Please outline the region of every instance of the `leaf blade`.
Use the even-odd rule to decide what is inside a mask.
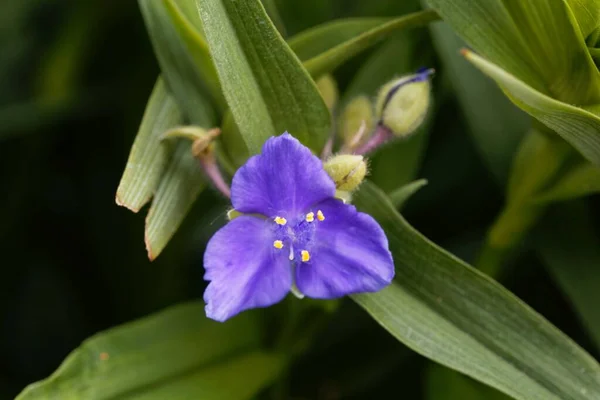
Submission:
[[[400,17],[373,28],[347,40],[311,58],[304,61],[304,65],[311,75],[317,77],[332,71],[347,60],[379,42],[382,39],[397,31],[417,27],[439,19],[437,13],[431,10],[425,10]]]
[[[315,151],[320,151],[327,138],[330,127],[330,119],[329,112],[311,78],[268,18],[264,9],[259,1],[236,2],[221,0],[198,0],[197,3],[211,52],[222,86],[225,96],[237,125],[251,153],[256,155],[267,137],[278,135],[287,130]]]
[[[386,232],[395,261],[397,278],[394,283],[379,293],[358,295],[352,297],[396,338],[425,356],[498,389],[518,399],[585,399],[600,395],[600,367],[595,360],[538,314],[491,279],[435,245],[416,232],[393,208],[383,193],[366,182],[354,199],[359,208],[375,217]]]
[[[600,165],[600,117],[591,112],[554,99],[536,90],[494,64],[471,52],[465,51],[464,53],[468,60],[483,72],[497,82],[513,102],[522,109],[556,132],[574,147],[585,157],[596,165]]]
[[[159,78],[156,83],[145,110],[140,127],[131,149],[124,172],[118,187],[116,197],[116,203],[129,209],[134,212],[138,212],[152,197],[160,182],[163,170],[168,162],[169,152],[166,145],[159,140],[161,134],[167,130],[183,122],[183,117],[175,101],[168,93],[163,79]]]
[[[175,306],[155,314],[100,333],[87,340],[77,349],[71,353],[53,375],[26,388],[19,396],[18,400],[80,398],[103,400],[115,398],[128,399],[180,398],[215,398],[247,398],[275,377],[284,365],[278,357],[257,351],[260,341],[259,326],[254,314],[246,314],[233,319],[226,324],[220,324],[205,318],[202,303],[194,302]],[[238,373],[236,385],[231,385],[227,377],[232,369]],[[248,380],[243,377],[263,379]],[[240,330],[246,334],[239,335]]]

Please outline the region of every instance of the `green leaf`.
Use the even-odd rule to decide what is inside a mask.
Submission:
[[[100,333],[87,340],[67,357],[58,370],[45,380],[30,385],[18,396],[17,400],[46,399],[158,399],[248,399],[275,379],[285,365],[282,358],[258,351],[259,333],[256,315],[249,313],[235,318],[223,325],[207,319],[204,315],[203,305],[199,303],[189,303],[174,307],[145,318]]]
[[[303,31],[291,37],[288,41],[290,47],[302,61],[309,60],[364,33],[376,28],[390,21],[390,18],[347,18],[328,22]]]
[[[600,367],[595,360],[546,320],[493,280],[456,258],[422,236],[404,220],[381,191],[369,183],[364,183],[354,199],[357,206],[377,219],[386,233],[396,266],[396,278],[393,284],[377,293],[352,296],[367,312],[396,338],[417,352],[441,364],[461,372],[516,398],[529,400],[576,399],[584,400],[600,396]]]
[[[600,165],[600,117],[592,112],[556,100],[534,89],[499,67],[472,52],[464,52],[467,59],[483,72],[497,82],[513,102],[522,109],[556,132],[580,152],[585,157],[596,165]]]
[[[571,168],[562,176],[548,189],[535,196],[532,201],[539,203],[548,203],[573,199],[595,193],[600,191],[600,168],[587,162],[582,162]]]
[[[488,386],[485,386],[469,378],[454,371],[436,364],[432,364],[428,369],[427,376],[426,400],[444,400],[448,399],[465,400],[507,400],[511,398]]]
[[[156,83],[145,110],[140,127],[130,152],[126,167],[118,187],[116,198],[117,204],[128,208],[134,212],[138,212],[152,197],[158,186],[164,169],[168,162],[170,153],[167,144],[160,142],[160,136],[169,129],[183,122],[183,117],[175,101],[168,93],[163,81],[160,77]]]
[[[421,179],[405,185],[395,190],[389,195],[390,201],[395,209],[401,209],[407,200],[419,190],[428,183],[426,179]]]
[[[206,35],[227,102],[251,154],[257,154],[267,138],[288,131],[316,152],[320,151],[330,132],[330,115],[313,81],[266,15],[264,8],[258,0],[238,2],[227,0],[198,0],[197,2]]]
[[[174,4],[168,0],[159,1],[153,0],[139,0],[139,5],[157,57],[164,78],[170,91],[174,96],[180,108],[191,123],[207,128],[213,127],[215,117],[215,113],[209,100],[210,92],[206,86],[206,77],[201,74],[205,65],[196,63],[199,58],[204,58],[208,56],[194,56],[188,45],[193,38],[184,41],[178,32],[165,4]],[[201,51],[201,47],[197,47],[198,51]]]
[[[487,165],[499,182],[505,182],[508,176],[513,156],[523,135],[529,127],[531,122],[529,116],[511,103],[497,86],[479,71],[471,65],[457,52],[465,43],[454,33],[446,23],[431,24],[431,31],[437,51],[443,63],[444,69],[455,91],[472,138]]]
[[[587,104],[600,102],[600,74],[586,48],[584,38],[571,11],[564,0],[521,1],[517,0],[499,0],[482,2],[477,0],[467,0],[460,2],[445,0],[427,0],[432,6],[466,42],[485,57],[536,90],[564,102],[575,104]]]
[[[566,2],[570,8],[579,27],[583,37],[587,38],[596,28],[600,26],[600,3],[595,0],[566,0]]]
[[[219,105],[221,111],[225,109],[226,105],[215,68],[209,53],[208,45],[202,35],[202,26],[194,0],[162,0],[166,11],[168,14],[172,24],[175,28],[186,46],[190,58],[193,62],[193,66],[197,73],[201,79],[201,84],[205,89],[203,93],[207,90],[215,103]]]
[[[311,58],[303,59],[304,65],[311,75],[316,77],[331,72],[346,61],[363,51],[373,46],[383,39],[396,32],[406,29],[422,26],[440,18],[433,10],[427,10],[410,14],[382,23],[374,19],[368,19],[363,22],[365,27],[373,27],[361,33],[360,21],[354,20],[334,21],[306,32],[294,40],[290,41],[291,45],[297,47],[304,57],[311,55]],[[321,41],[328,46],[316,45]],[[330,35],[335,35],[330,39],[326,37]]]
[[[286,31],[283,20],[281,16],[277,7],[276,0],[261,0],[262,3],[269,17],[283,38],[286,36]]]
[[[574,202],[553,207],[534,232],[534,242],[535,248],[547,268],[569,299],[596,344],[600,349],[600,314],[597,309],[600,302],[600,267],[600,240],[593,225],[593,219],[589,209],[583,202]]]
[[[197,160],[192,155],[190,142],[186,140],[179,140],[171,161],[163,175],[155,194],[153,202],[146,218],[145,235],[145,242],[149,259],[154,260],[160,254],[181,224],[198,196],[206,186],[204,175]]]

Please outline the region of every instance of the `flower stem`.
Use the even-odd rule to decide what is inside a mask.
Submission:
[[[217,164],[216,159],[214,155],[206,157],[200,159],[200,163],[206,175],[213,184],[215,188],[221,192],[225,197],[230,198],[231,196],[231,191],[229,185],[225,181]]]
[[[546,205],[532,201],[533,197],[553,182],[569,157],[573,152],[572,148],[554,133],[545,134],[533,128],[526,136],[522,142],[515,158],[507,191],[507,203],[496,219],[489,230],[484,244],[475,263],[476,267],[490,276],[497,277],[506,261],[523,242],[529,232],[545,211]]]
[[[354,154],[361,155],[371,152],[378,148],[389,141],[393,136],[393,135],[389,128],[388,128],[382,124],[378,124],[374,132],[368,140],[368,141],[356,149],[354,150]]]

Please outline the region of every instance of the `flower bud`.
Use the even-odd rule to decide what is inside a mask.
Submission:
[[[363,157],[359,155],[354,155],[345,154],[335,156],[328,160],[324,165],[325,170],[334,181],[338,190],[348,192],[357,188],[363,180],[367,172],[367,165]]]
[[[366,95],[356,97],[349,102],[345,107],[340,118],[340,127],[339,131],[344,143],[350,147],[355,147],[362,139],[361,131],[370,132],[374,125],[374,118],[372,105],[370,100]]]
[[[330,111],[334,108],[338,100],[338,90],[336,82],[330,74],[326,74],[319,78],[316,82],[317,87],[327,107]]]
[[[382,87],[379,93],[376,104],[376,110],[381,124],[389,128],[392,133],[399,137],[404,137],[409,135],[415,131],[421,124],[425,118],[430,104],[431,92],[431,87],[429,77],[434,71],[431,69],[421,71],[416,74],[402,77],[392,81]]]

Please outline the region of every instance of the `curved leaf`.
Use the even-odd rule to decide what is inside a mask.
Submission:
[[[252,0],[240,2],[227,0],[196,0],[210,48],[228,105],[251,154],[257,154],[267,137],[281,134],[287,130],[316,152],[320,151],[328,136],[330,127],[330,115],[314,83],[299,61],[268,18],[259,0]]]
[[[476,50],[488,59],[538,91],[565,102],[576,104],[588,104],[600,102],[600,73],[591,58],[585,44],[584,38],[570,9],[564,0],[545,0],[531,1],[509,0],[492,0],[483,2],[476,0],[457,1],[453,0],[427,0],[432,6],[452,28]]]
[[[169,95],[163,81],[160,77],[156,83],[145,110],[140,127],[130,152],[126,167],[118,187],[116,198],[117,204],[128,208],[134,212],[138,212],[152,197],[159,183],[170,154],[166,144],[160,142],[160,135],[170,128],[183,123],[183,117],[174,99]]]
[[[222,111],[226,106],[225,102],[216,71],[209,52],[208,45],[202,35],[202,27],[195,4],[195,0],[162,0],[166,11],[171,20],[172,24],[175,28],[185,44],[190,58],[193,62],[194,67],[211,97],[219,106]],[[181,5],[185,8],[180,9]]]
[[[536,90],[494,64],[471,52],[465,51],[465,55],[469,61],[499,84],[514,103],[564,138],[568,142],[574,147],[585,157],[596,165],[600,165],[600,117],[592,112],[556,100]]]
[[[530,400],[587,399],[600,397],[600,367],[595,360],[547,321],[496,282],[440,248],[422,236],[401,217],[381,191],[369,183],[365,183],[355,197],[355,202],[361,210],[369,213],[377,219],[386,232],[396,265],[396,278],[393,284],[379,293],[358,295],[352,297],[386,329],[399,340],[417,352],[439,363],[459,371],[518,399]]]
[[[322,52],[304,61],[304,65],[311,75],[317,77],[332,71],[349,59],[379,42],[379,41],[395,32],[424,25],[440,18],[433,10],[427,10],[406,15],[381,24],[358,35],[341,42],[341,35],[334,40],[327,39],[328,44],[340,43],[328,49],[319,48]],[[306,43],[307,37],[313,41],[330,33],[330,30],[335,30],[349,36],[353,33],[357,33],[362,30],[353,25],[356,21],[351,20],[344,22],[336,22],[330,23],[323,27],[315,28],[312,33],[306,33],[297,41]],[[307,44],[302,44],[302,53],[311,54],[317,52],[305,50]],[[366,20],[366,26],[376,25],[376,20]]]
[[[86,399],[90,400],[127,399],[230,399],[234,400],[251,398],[258,391],[276,378],[285,365],[281,357],[257,351],[260,342],[258,325],[254,314],[246,314],[233,319],[226,324],[220,324],[205,318],[202,303],[189,303],[170,308],[153,315],[98,334],[87,340],[68,356],[56,372],[46,379],[28,386],[16,399],[23,400],[48,399]]]
[[[583,37],[585,38],[593,32],[596,28],[600,26],[600,2],[593,0],[565,0],[571,9],[581,31]]]
[[[204,67],[196,65],[196,60],[180,36],[169,14],[168,9],[164,4],[173,4],[166,0],[161,1],[151,0],[139,0],[139,4],[164,78],[170,91],[187,118],[192,123],[209,129],[213,124],[215,119],[215,113],[208,99],[209,91],[206,86],[205,78],[201,73]]]
[[[200,193],[206,186],[204,175],[197,160],[193,157],[189,140],[180,140],[177,145],[173,157],[164,174],[154,196],[153,202],[146,218],[145,235],[145,242],[149,259],[154,261],[164,249],[181,224]]]
[[[331,21],[303,31],[291,37],[288,41],[290,47],[302,61],[306,61],[348,41],[372,29],[374,29],[390,21],[390,18],[350,18]]]

